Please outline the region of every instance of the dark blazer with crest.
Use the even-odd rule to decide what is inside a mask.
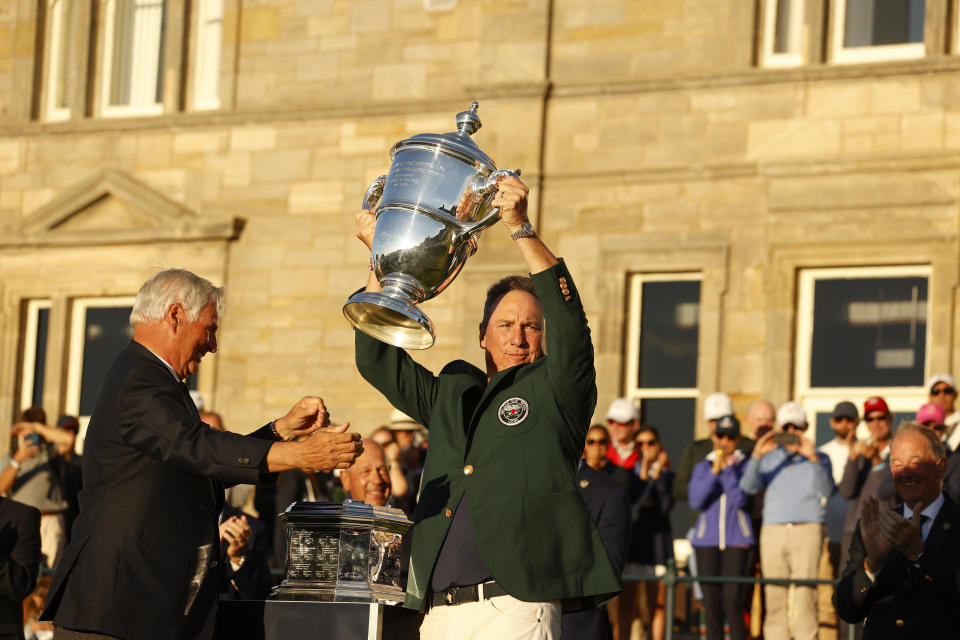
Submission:
[[[33,590],[36,584],[41,560],[40,521],[41,514],[36,508],[22,504],[10,499],[0,497],[0,640],[23,640],[23,601]]]
[[[132,341],[115,359],[103,380],[86,434],[80,507],[70,541],[57,567],[41,619],[54,621],[55,626],[110,635],[126,640],[201,639],[213,636],[218,583],[218,517],[224,502],[224,483],[255,483],[261,480],[261,468],[273,439],[269,425],[249,436],[212,430],[202,422],[185,384],[177,382],[161,360],[141,345]]]
[[[924,549],[918,565],[914,565],[900,552],[893,550],[873,583],[863,568],[866,553],[858,521],[850,549],[849,561],[835,593],[834,601],[839,617],[853,624],[867,618],[862,640],[874,640],[890,638],[952,638],[960,627],[960,507],[947,495],[924,543]]]
[[[576,476],[579,490],[594,522],[596,523],[615,574],[620,578],[631,540],[631,508],[629,495],[626,489],[605,472],[595,470],[582,462]],[[565,640],[608,640],[612,638],[612,630],[606,608],[600,607],[572,613],[563,614],[561,638]],[[622,468],[625,472],[634,473]]]
[[[430,443],[423,471],[421,495],[415,513],[405,607],[422,609],[436,561],[461,497],[467,492],[476,547],[492,577],[513,597],[526,601],[566,600],[565,605],[584,607],[618,592],[620,587],[599,534],[576,486],[575,475],[596,400],[595,372],[589,327],[577,292],[563,261],[532,277],[546,319],[546,354],[535,361],[497,372],[487,381],[485,372],[464,361],[451,362],[436,376],[415,362],[406,352],[356,331],[356,362],[361,375],[388,398],[393,405],[430,430]]]

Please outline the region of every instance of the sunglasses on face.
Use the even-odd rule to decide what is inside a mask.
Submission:
[[[806,430],[806,426],[800,426],[790,423],[783,425],[783,431],[792,430],[798,431],[802,432]]]
[[[736,436],[731,435],[729,434],[724,433],[720,434],[715,434],[717,438],[717,439],[721,440],[723,439],[727,439],[732,441],[736,439]]]
[[[934,396],[938,396],[942,393],[952,395],[956,395],[956,390],[950,387],[942,387],[940,388],[935,388],[930,391],[930,395]]]
[[[883,421],[887,420],[887,416],[885,415],[879,415],[877,416],[867,416],[864,418],[865,422],[870,422]]]
[[[587,439],[586,441],[587,445],[607,445],[608,443],[609,442],[605,439]]]
[[[945,429],[945,425],[941,423],[936,423],[928,421],[928,422],[923,423],[923,426],[930,428],[935,431],[942,431]]]
[[[653,446],[657,444],[658,444],[656,440],[637,440],[637,444],[641,446]]]

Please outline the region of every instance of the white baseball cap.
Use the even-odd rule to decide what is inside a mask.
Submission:
[[[944,383],[953,389],[957,388],[953,377],[947,373],[939,373],[931,376],[928,380],[925,387],[928,392],[938,383]]]
[[[716,420],[725,416],[729,416],[735,413],[732,401],[727,394],[720,392],[716,392],[706,397],[703,404],[704,419],[708,421]]]
[[[802,405],[793,401],[785,403],[779,407],[776,418],[777,426],[782,429],[785,424],[792,424],[799,427],[808,425],[806,413]]]
[[[626,398],[618,398],[612,402],[607,412],[606,419],[623,424],[631,423],[639,418],[639,413],[635,404],[630,400]]]

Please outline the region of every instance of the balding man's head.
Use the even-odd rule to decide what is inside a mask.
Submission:
[[[363,440],[364,451],[350,468],[341,471],[340,477],[344,490],[349,492],[352,498],[376,506],[384,506],[387,502],[391,495],[391,486],[388,466],[383,449],[380,444],[368,438]]]

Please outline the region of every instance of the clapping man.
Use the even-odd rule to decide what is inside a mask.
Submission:
[[[960,625],[960,507],[941,491],[946,456],[943,445],[932,430],[913,423],[902,423],[893,439],[890,458],[893,480],[902,505],[892,509],[883,509],[875,498],[865,498],[849,554],[849,561],[836,591],[835,602],[838,614],[851,624],[866,620],[862,640],[890,638],[954,638]]]

